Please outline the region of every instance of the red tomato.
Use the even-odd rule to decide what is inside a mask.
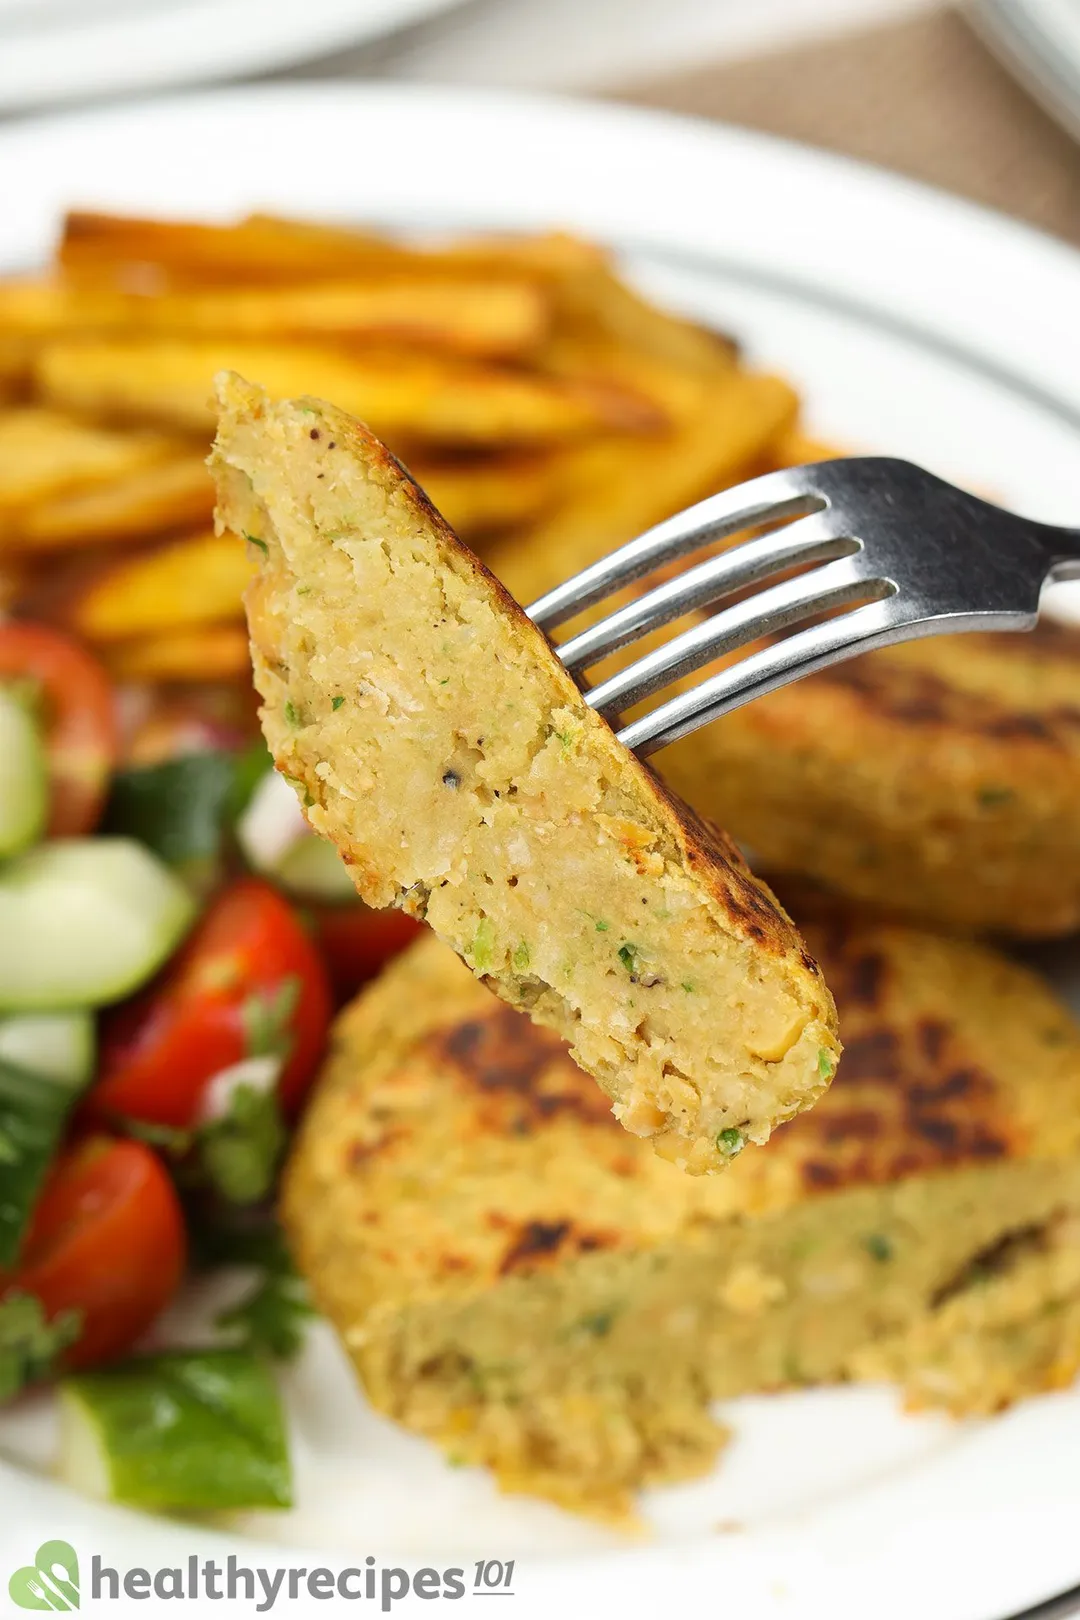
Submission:
[[[397,909],[373,910],[358,901],[354,903],[316,905],[309,908],[314,921],[316,936],[324,954],[336,994],[340,1000],[347,999],[362,985],[376,976],[390,959],[414,941],[424,925]]]
[[[98,1081],[87,1100],[94,1117],[124,1117],[186,1129],[198,1120],[204,1089],[217,1073],[258,1052],[258,1033],[273,1036],[275,1021],[286,1058],[277,1090],[285,1111],[295,1112],[322,1053],[331,1010],[331,997],[325,969],[314,944],[293,910],[275,889],[262,880],[247,877],[228,886],[212,902],[187,943],[153,984],[104,1020]]]
[[[0,681],[25,681],[40,688],[44,713],[50,780],[49,837],[76,836],[93,830],[100,816],[120,747],[113,692],[107,673],[89,652],[65,634],[41,625],[11,621],[0,624]]]
[[[139,1338],[174,1295],[186,1264],[186,1236],[180,1204],[169,1176],[153,1151],[143,1144],[95,1134],[65,1151],[56,1161],[35,1212],[23,1254],[15,1274],[0,1278],[0,1294],[21,1290],[39,1298],[49,1319],[71,1308],[83,1317],[79,1340],[64,1354],[67,1365],[84,1366],[119,1356]]]

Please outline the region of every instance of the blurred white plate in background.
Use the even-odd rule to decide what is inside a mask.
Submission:
[[[1080,0],[970,0],[968,13],[980,34],[1001,60],[1056,119],[1080,140]]]
[[[53,103],[254,74],[277,69],[382,36],[452,5],[457,0],[0,0],[0,112],[29,109]]]
[[[1048,521],[1080,522],[1080,375],[1075,340],[1080,258],[1058,244],[963,203],[848,162],[734,130],[608,107],[469,92],[324,85],[250,89],[15,125],[0,132],[4,268],[28,267],[46,257],[61,213],[69,205],[224,218],[255,209],[431,229],[570,227],[614,243],[644,287],[740,337],[753,357],[788,374],[805,395],[809,428],[844,445],[910,456]],[[635,1547],[542,1503],[499,1496],[483,1472],[448,1468],[433,1449],[367,1409],[328,1330],[320,1328],[285,1381],[297,1466],[298,1505],[289,1515],[252,1515],[228,1535],[93,1504],[62,1491],[41,1472],[50,1450],[48,1402],[0,1416],[0,1550],[13,1568],[43,1538],[61,1535],[111,1566],[180,1564],[193,1554],[254,1564],[401,1561],[416,1564],[516,1558],[516,1620],[607,1614],[797,1620],[1001,1620],[1080,1580],[1080,1392],[1043,1396],[985,1424],[903,1416],[893,1391],[868,1388],[825,1390],[728,1403],[736,1440],[711,1478],[648,1496],[655,1542]],[[1076,946],[1045,951],[1045,964],[1067,992],[1080,991]],[[1074,612],[1080,588],[1056,597]],[[429,1612],[406,1599],[394,1613]]]

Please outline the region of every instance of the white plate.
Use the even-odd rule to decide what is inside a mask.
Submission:
[[[747,134],[608,107],[416,89],[320,87],[252,90],[23,125],[0,133],[0,183],[9,263],[30,266],[47,252],[60,211],[72,204],[226,217],[255,207],[415,226],[571,226],[611,240],[646,287],[739,334],[755,358],[785,370],[807,395],[811,426],[850,445],[902,453],[987,488],[1034,516],[1075,523],[1080,515],[1080,260],[1061,246],[947,198],[838,160]],[[635,1550],[542,1504],[498,1497],[483,1474],[446,1469],[430,1448],[373,1416],[359,1399],[329,1334],[319,1333],[288,1381],[298,1460],[299,1506],[290,1516],[251,1518],[235,1539],[92,1506],[0,1464],[5,1513],[0,1535],[21,1563],[45,1535],[60,1535],[116,1564],[178,1563],[194,1551],[264,1563],[392,1560],[420,1563],[515,1557],[516,1614],[670,1611],[751,1620],[997,1620],[1080,1580],[1080,1395],[1033,1400],[996,1422],[963,1426],[901,1416],[891,1391],[853,1388],[731,1403],[739,1438],[712,1479],[651,1497],[656,1544]],[[42,1453],[44,1417],[30,1410],[0,1423],[0,1449],[29,1458]],[[1070,989],[1080,986],[1077,964],[1057,950],[1047,960]]]
[[[0,112],[267,72],[378,38],[455,4],[458,0],[0,0]]]
[[[1056,119],[1080,139],[1080,0],[971,0],[968,14],[985,41]]]

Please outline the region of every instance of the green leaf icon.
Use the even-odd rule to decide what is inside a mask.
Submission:
[[[78,1557],[70,1544],[61,1540],[51,1540],[42,1544],[36,1555],[36,1563],[17,1570],[9,1580],[9,1596],[18,1607],[31,1610],[62,1611],[80,1608]]]

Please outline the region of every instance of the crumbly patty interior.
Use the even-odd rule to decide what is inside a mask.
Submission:
[[[1080,1281],[1075,1232],[1080,1202],[1080,1030],[1038,979],[991,950],[828,909],[807,931],[836,988],[849,1043],[835,1082],[816,1108],[780,1129],[766,1154],[744,1154],[723,1177],[687,1178],[616,1128],[600,1097],[554,1036],[493,1001],[435,940],[415,946],[345,1013],[286,1175],[283,1210],[287,1235],[319,1305],[336,1325],[375,1407],[443,1446],[452,1459],[487,1464],[506,1488],[533,1492],[598,1516],[630,1522],[638,1486],[707,1470],[722,1440],[709,1403],[742,1393],[854,1378],[897,1381],[911,1403],[979,1414],[1069,1379],[1080,1361]]]
[[[678,805],[589,708],[539,632],[442,522],[382,446],[350,418],[315,400],[278,405],[233,378],[222,383],[223,416],[215,459],[221,520],[254,539],[259,571],[248,593],[248,609],[264,728],[279,769],[296,783],[312,826],[340,847],[363,899],[376,906],[399,904],[422,916],[500,996],[568,1038],[578,1062],[600,1082],[623,1126],[692,1173],[717,1169],[818,1097],[833,1074],[838,1048],[831,997],[787,916],[727,842]]]

